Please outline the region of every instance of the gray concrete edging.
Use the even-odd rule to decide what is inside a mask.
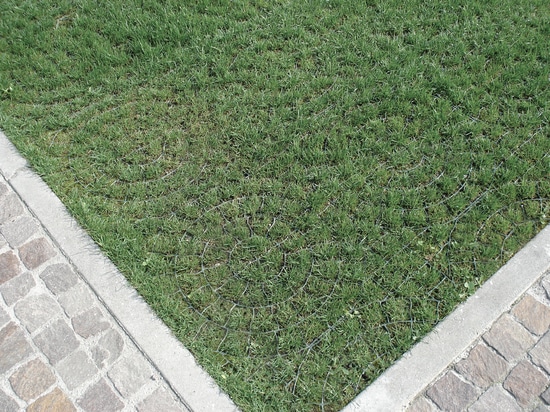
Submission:
[[[197,364],[193,356],[174,336],[164,323],[159,319],[109,259],[102,254],[98,247],[70,214],[58,198],[37,174],[29,168],[26,161],[0,130],[0,170],[7,180],[31,211],[40,221],[53,240],[75,267],[138,347],[155,366],[186,405],[196,412],[238,411],[237,407],[206,372]]]
[[[518,252],[502,267],[476,292],[442,321],[420,342],[404,355],[342,410],[342,412],[357,412],[361,411],[376,412],[400,411],[405,409],[424,388],[432,382],[465,351],[504,313],[510,310],[512,306],[533,284],[539,280],[550,267],[550,225],[548,225],[540,233]]]

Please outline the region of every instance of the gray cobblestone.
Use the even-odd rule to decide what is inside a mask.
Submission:
[[[535,346],[529,353],[533,362],[537,365],[545,369],[548,374],[550,374],[550,331],[548,331],[539,341]]]
[[[21,273],[21,269],[16,255],[11,251],[10,251],[0,254],[0,285],[6,282]]]
[[[502,357],[495,353],[483,343],[478,343],[470,352],[467,358],[461,361],[456,365],[456,369],[460,374],[468,379],[481,388],[486,388],[492,384],[502,379],[505,375],[508,369],[508,364]]]
[[[441,378],[435,382],[431,388],[426,392],[428,396],[437,406],[445,411],[454,412],[463,411],[477,398],[478,394],[475,388],[468,383],[463,381],[454,373],[449,371]]]
[[[12,193],[0,198],[0,224],[3,224],[12,220],[22,214],[24,210],[22,205],[16,194]]]
[[[0,286],[0,291],[7,305],[10,306],[17,302],[20,299],[26,296],[32,289],[36,284],[34,278],[29,272],[25,272],[11,279],[7,282],[1,285]]]
[[[38,267],[56,255],[55,251],[44,237],[32,240],[27,243],[19,248],[19,255],[22,261],[27,268],[32,270]]]
[[[546,405],[542,404],[541,404],[532,411],[534,412],[550,412],[550,407]]]
[[[8,193],[8,186],[4,183],[0,181],[0,198],[6,194]],[[3,178],[2,176],[2,180],[4,180]]]
[[[62,320],[58,320],[36,336],[33,338],[34,342],[46,356],[52,364],[55,364],[67,356],[79,347],[79,343],[72,329],[68,327],[66,323]]]
[[[0,307],[0,329],[10,321],[10,318],[8,314]]]
[[[124,359],[115,365],[108,373],[109,378],[110,378],[118,391],[124,396],[129,396],[133,394],[143,386],[152,375],[149,364],[142,357],[137,354],[135,355]]]
[[[13,247],[17,247],[21,245],[26,241],[38,231],[38,225],[31,217],[27,216],[23,216],[14,221],[9,222],[2,226],[0,230],[7,241]]]
[[[111,364],[118,359],[122,351],[124,343],[123,339],[119,333],[113,329],[109,329],[99,340],[97,345],[92,350],[92,356],[98,367],[101,368]]]
[[[529,330],[537,335],[541,335],[547,331],[550,325],[550,308],[537,300],[531,295],[527,294],[512,310],[512,314]]]
[[[499,412],[522,412],[522,410],[517,403],[514,398],[499,385],[490,388],[467,410],[470,412],[484,412],[496,410],[497,406]]]
[[[38,359],[33,359],[15,372],[9,379],[9,381],[14,391],[19,397],[27,402],[40,396],[56,382],[56,379],[49,367],[40,360]]]
[[[541,399],[543,399],[545,403],[550,405],[550,389],[549,387],[546,391],[541,394]]]
[[[510,315],[505,314],[493,325],[489,332],[483,335],[483,339],[498,352],[508,361],[515,361],[525,354],[525,351],[535,344],[535,340],[527,330],[519,323],[512,319]]]
[[[528,361],[524,360],[517,364],[512,370],[504,382],[503,387],[514,395],[520,405],[527,407],[533,404],[541,394],[548,384],[548,378]]]
[[[5,412],[17,412],[20,410],[19,406],[16,401],[5,393],[0,389],[0,411]]]
[[[32,349],[30,345],[27,341],[22,331],[14,322],[11,322],[0,330],[0,355],[0,373],[4,373],[12,367],[32,354]]]
[[[162,388],[159,388],[143,401],[137,405],[137,412],[156,412],[160,411],[165,412],[178,412],[187,411],[187,409],[183,409],[180,404],[176,403],[168,391]]]
[[[104,318],[98,307],[94,307],[74,317],[72,321],[73,326],[76,333],[85,338],[95,335],[106,329],[110,327],[110,323]]]
[[[72,269],[68,264],[62,263],[60,264],[54,264],[49,266],[40,274],[40,278],[44,281],[46,285],[51,292],[57,295],[66,291],[78,283],[78,278]]]
[[[436,407],[429,401],[423,396],[419,396],[407,409],[406,411],[409,412],[436,412],[440,409]]]
[[[78,402],[79,405],[87,412],[115,412],[123,409],[124,405],[119,398],[107,384],[103,378],[101,380],[89,388]]]
[[[86,285],[82,282],[78,282],[74,287],[70,289],[66,292],[59,295],[58,299],[63,308],[68,316],[72,317],[80,313],[85,310],[89,309],[94,303],[94,301]]]
[[[80,350],[74,352],[58,363],[56,369],[68,388],[70,390],[74,389],[93,377],[98,371],[96,367],[86,353]]]
[[[71,412],[76,411],[76,409],[68,397],[59,388],[55,388],[54,390],[47,394],[39,398],[34,402],[27,408],[27,412],[40,412],[44,411],[67,412]]]
[[[61,313],[61,308],[58,303],[48,295],[42,294],[30,296],[19,302],[14,307],[14,312],[16,316],[27,329],[31,333]]]

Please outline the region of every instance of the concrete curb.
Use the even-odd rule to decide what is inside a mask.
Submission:
[[[550,225],[543,230],[500,269],[473,295],[465,302],[459,306],[430,333],[345,407],[341,412],[376,411],[397,411],[404,410],[424,388],[433,381],[466,350],[504,313],[509,311],[514,303],[535,283],[541,278],[550,267]]]
[[[234,411],[238,410],[231,400],[217,385],[214,381],[196,362],[192,355],[173,335],[163,322],[158,318],[117,269],[101,252],[93,241],[70,215],[62,203],[37,174],[30,170],[25,159],[21,156],[4,134],[0,131],[0,171],[32,212],[40,221],[53,240],[75,267],[138,347],[151,361],[168,382],[172,388],[193,411]]]

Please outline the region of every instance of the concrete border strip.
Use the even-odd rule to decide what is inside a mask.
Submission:
[[[183,401],[194,411],[216,412],[221,411],[238,411],[237,407],[206,372],[197,364],[192,354],[176,339],[168,328],[156,315],[117,269],[112,262],[105,257],[94,242],[70,215],[59,199],[36,173],[29,168],[26,161],[0,130],[0,171],[71,262],[137,345],[156,367]]]
[[[550,224],[533,239],[492,276],[476,293],[460,305],[428,334],[422,341],[417,344],[344,408],[341,412],[375,411],[400,411],[405,409],[424,388],[432,382],[465,351],[504,313],[510,310],[513,304],[536,282],[541,278],[550,267]]]

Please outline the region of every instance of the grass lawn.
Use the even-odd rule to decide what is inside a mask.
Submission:
[[[0,126],[134,286],[243,411],[335,411],[347,403],[491,275],[548,222],[550,213],[550,49],[550,7],[547,0],[456,1],[442,0],[179,1],[3,0],[0,4]]]

